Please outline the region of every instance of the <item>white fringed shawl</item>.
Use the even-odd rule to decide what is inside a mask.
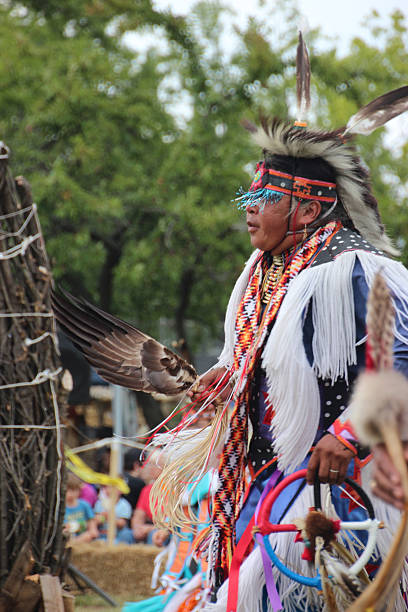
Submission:
[[[360,251],[342,253],[334,261],[304,270],[291,281],[272,330],[263,350],[262,365],[266,372],[269,397],[275,411],[272,427],[275,450],[279,456],[279,468],[284,471],[293,470],[304,460],[314,440],[320,417],[320,402],[317,377],[335,381],[340,377],[347,377],[347,368],[357,362],[352,277],[356,259],[361,263],[368,286],[370,286],[376,271],[381,269],[391,291],[400,300],[395,313],[399,321],[408,321],[408,271],[399,263],[382,256]],[[232,367],[236,316],[239,304],[248,283],[250,271],[261,251],[255,251],[248,261],[232,292],[227,311],[225,323],[225,345],[216,366]],[[303,321],[310,301],[313,308],[313,349],[314,363],[309,364],[303,345]],[[405,342],[403,338],[396,332],[396,337]]]

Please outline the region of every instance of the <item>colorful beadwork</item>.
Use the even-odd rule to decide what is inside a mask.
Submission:
[[[212,570],[210,579],[213,586],[219,586],[227,576],[234,544],[235,522],[239,514],[244,490],[244,476],[246,461],[249,398],[251,377],[271,325],[278,312],[290,282],[302,270],[310,266],[318,253],[341,227],[340,222],[330,222],[319,230],[290,255],[283,272],[272,290],[268,293],[269,299],[262,315],[261,298],[264,278],[262,253],[254,265],[251,277],[237,313],[234,358],[234,370],[240,373],[239,392],[236,398],[219,467],[219,486],[214,498],[212,521],[213,521],[213,538],[210,563]]]
[[[247,193],[241,188],[239,196],[235,201],[239,209],[244,209],[259,204],[261,211],[267,203],[272,204],[280,201],[286,194],[302,200],[317,200],[324,204],[333,204],[337,199],[336,184],[330,182],[315,180],[293,175],[265,167],[265,162],[259,162],[252,182]]]

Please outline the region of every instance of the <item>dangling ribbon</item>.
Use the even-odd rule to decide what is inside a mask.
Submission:
[[[273,612],[278,612],[279,610],[283,610],[283,606],[279,596],[273,575],[272,568],[272,563],[265,548],[262,533],[256,533],[256,539],[260,547],[264,570],[265,580],[268,596],[272,606]],[[268,481],[262,493],[255,512],[255,524],[257,523],[258,515],[263,502],[269,492],[275,485],[277,481],[282,474],[282,471],[276,470]]]
[[[232,559],[229,576],[227,608],[227,612],[236,612],[238,604],[239,582],[239,571],[245,554],[253,538],[253,529],[256,524],[259,511],[263,501],[270,490],[274,487],[282,472],[276,470],[269,479],[261,496],[254,514],[241,537],[235,549]],[[264,547],[262,535],[257,532],[256,537],[257,541],[260,546],[264,569],[266,586],[269,598],[272,606],[273,612],[277,612],[283,608],[273,577],[271,561]]]

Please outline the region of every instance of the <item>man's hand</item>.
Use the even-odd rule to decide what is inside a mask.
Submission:
[[[136,525],[132,527],[133,536],[136,542],[143,541],[145,541],[148,535],[154,528],[155,527],[151,524],[146,524],[142,525]]]
[[[195,385],[193,390],[188,392],[187,394],[193,402],[195,401],[204,400],[201,396],[204,391],[210,386],[213,385],[212,389],[217,386],[216,381],[221,379],[226,373],[226,368],[223,367],[219,368],[215,368],[211,369],[200,377],[197,385]],[[229,396],[231,389],[229,384],[227,384],[224,389],[219,395],[220,398],[225,401]],[[211,404],[207,407],[210,409],[214,409],[214,405]],[[224,384],[221,382],[220,387]]]
[[[321,483],[337,484],[341,484],[346,477],[348,466],[351,460],[354,456],[353,452],[345,446],[331,434],[327,434],[317,443],[309,461],[306,478],[308,485],[313,485],[317,474]]]
[[[169,531],[162,529],[158,529],[153,532],[152,537],[152,544],[158,547],[163,547],[169,535]]]
[[[383,444],[378,444],[373,449],[373,462],[372,485],[372,490],[374,494],[382,499],[386,502],[393,505],[400,510],[404,510],[404,496],[400,476]],[[405,461],[408,462],[408,442],[403,442],[404,453]]]

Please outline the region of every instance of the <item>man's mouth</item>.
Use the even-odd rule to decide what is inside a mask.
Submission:
[[[250,222],[247,222],[248,230],[248,232],[253,232],[258,231],[256,230],[260,228],[258,226]]]

